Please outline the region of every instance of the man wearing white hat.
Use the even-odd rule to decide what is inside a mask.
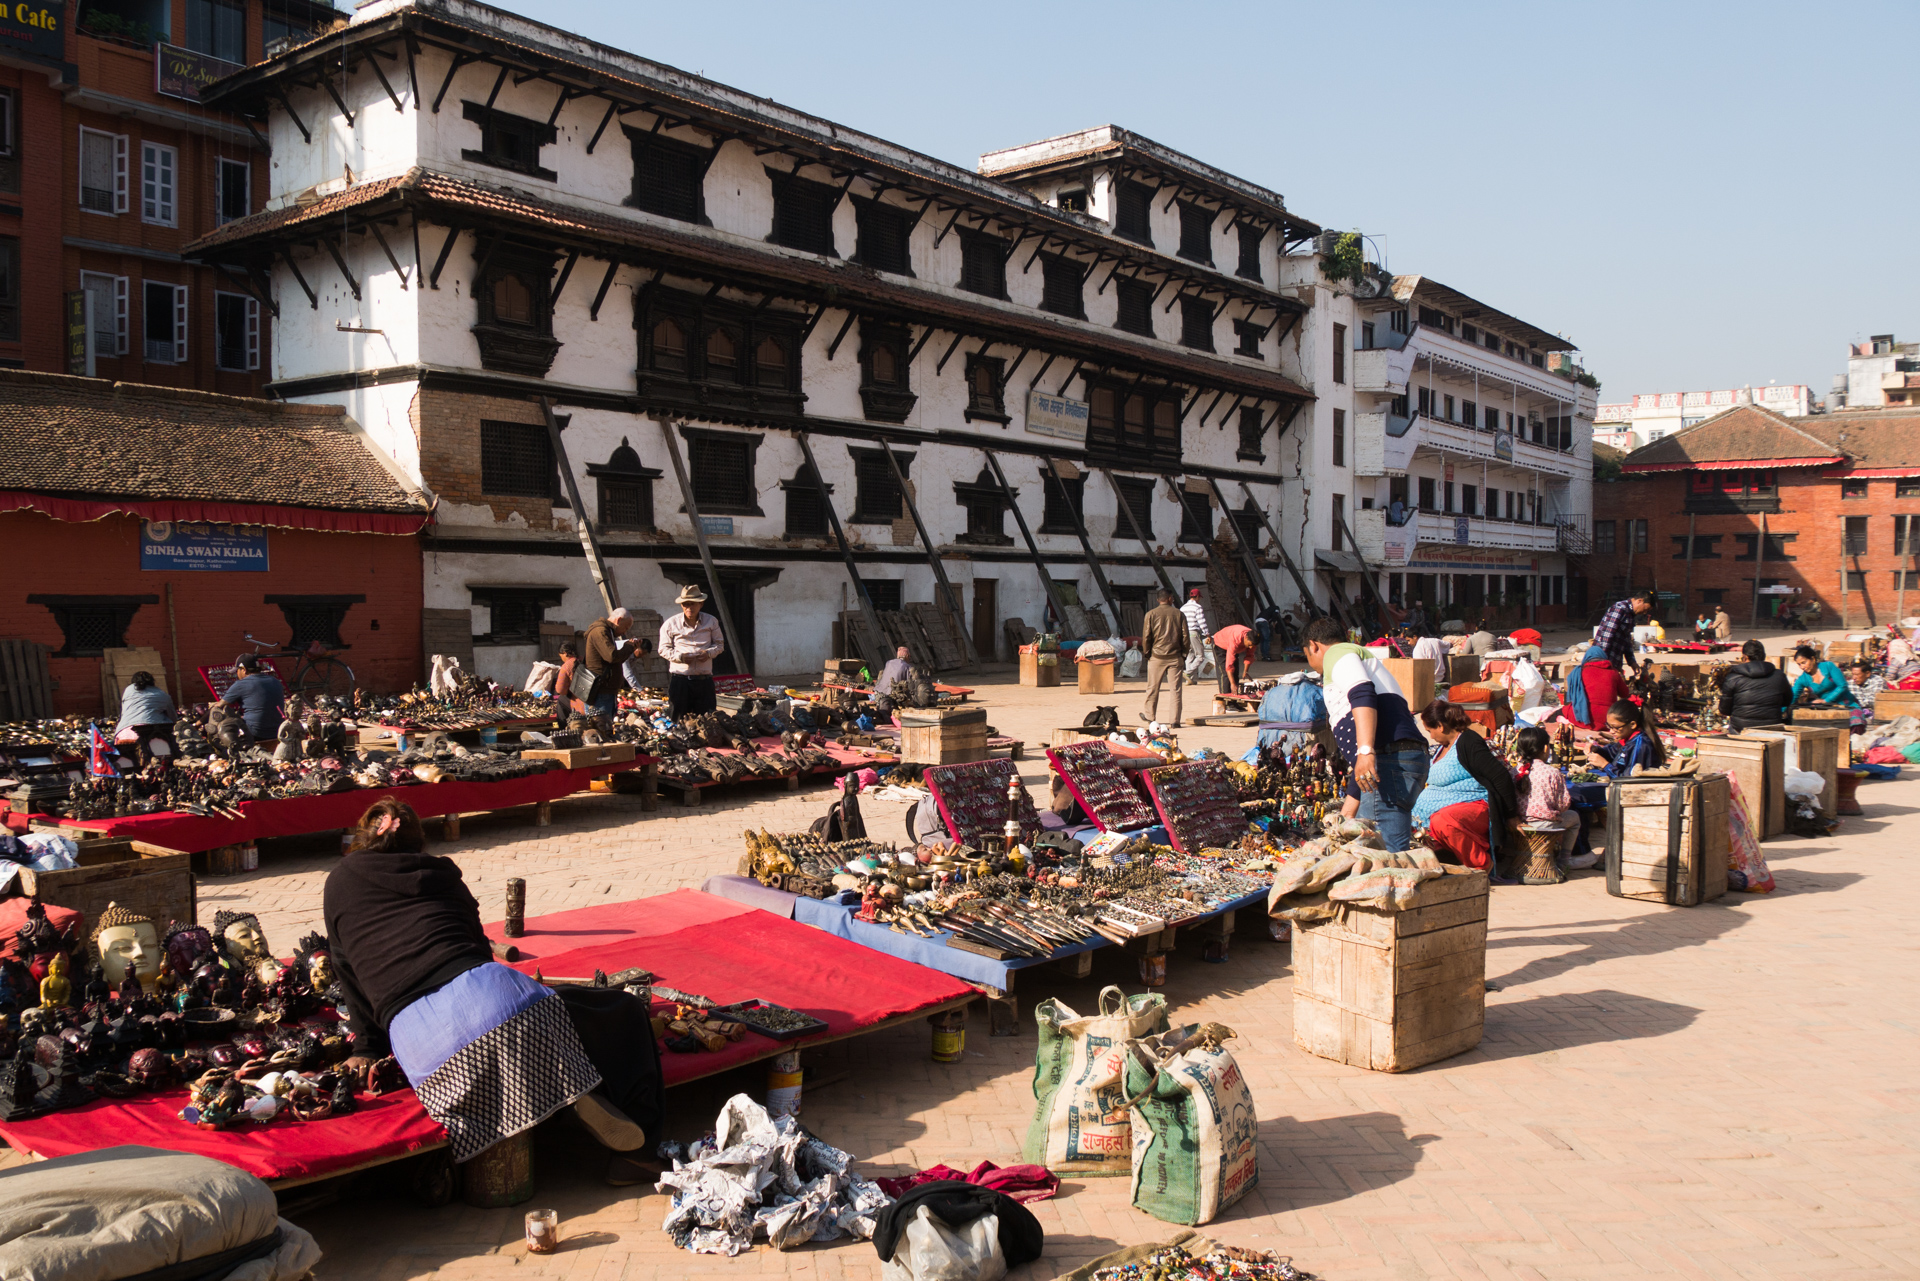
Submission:
[[[669,665],[668,696],[671,716],[677,720],[684,716],[714,711],[717,707],[712,669],[713,661],[726,647],[719,621],[699,608],[708,599],[698,586],[688,585],[674,598],[682,612],[667,618],[660,629],[658,653]]]

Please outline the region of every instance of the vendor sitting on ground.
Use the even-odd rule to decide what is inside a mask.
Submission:
[[[1731,639],[1732,625],[1731,619],[1724,605],[1716,605],[1713,620],[1714,640],[1725,641]]]
[[[1594,740],[1589,749],[1588,761],[1598,772],[1609,779],[1628,778],[1636,768],[1657,769],[1665,765],[1665,749],[1647,711],[1630,700],[1623,698],[1612,704],[1607,713],[1605,734]]]
[[[1736,732],[1755,726],[1783,724],[1790,718],[1793,691],[1786,675],[1777,667],[1765,660],[1765,651],[1760,641],[1750,639],[1742,644],[1742,662],[1721,669],[1715,677],[1721,692],[1721,712],[1728,718],[1730,728]]]
[[[1714,619],[1710,614],[1703,610],[1696,619],[1694,640],[1698,642],[1709,642],[1715,639],[1714,630]]]
[[[132,675],[130,683],[122,693],[120,715],[112,737],[116,744],[135,743],[143,765],[150,763],[154,758],[170,759],[178,748],[174,740],[173,724],[177,713],[172,699],[148,671],[137,671]]]
[[[1876,670],[1868,660],[1863,658],[1855,661],[1850,671],[1848,685],[1857,705],[1865,711],[1869,720],[1878,695],[1886,688],[1887,682],[1884,674]]]
[[[228,688],[222,700],[226,705],[239,707],[248,733],[256,743],[270,743],[275,739],[283,718],[284,687],[276,675],[267,670],[263,659],[257,655],[241,656],[234,665],[238,678]]]
[[[1465,710],[1438,698],[1422,709],[1417,718],[1422,734],[1439,749],[1429,769],[1426,784],[1413,805],[1413,822],[1426,827],[1428,844],[1441,860],[1489,871],[1496,883],[1512,883],[1500,876],[1496,863],[1509,820],[1518,813],[1518,801],[1512,777],[1502,760],[1473,728]]]
[[[1822,658],[1818,649],[1812,645],[1802,644],[1795,649],[1793,659],[1801,674],[1794,681],[1792,691],[1795,704],[1804,702],[1831,707],[1858,708],[1858,703],[1849,688],[1845,675],[1837,664]]]
[[[905,645],[897,647],[895,656],[884,665],[872,688],[872,694],[877,697],[890,695],[897,684],[903,681],[909,676],[911,669],[911,650]]]
[[[1605,726],[1608,710],[1618,700],[1628,697],[1628,688],[1615,660],[1597,644],[1589,646],[1579,664],[1566,677],[1563,701],[1566,717],[1579,727],[1598,730]]]
[[[411,807],[389,796],[369,807],[353,831],[350,850],[328,875],[324,890],[325,928],[355,1042],[347,1066],[361,1071],[391,1052],[428,1113],[447,1130],[454,1162],[464,1162],[567,1108],[614,1154],[606,1179],[617,1187],[639,1183],[650,1175],[639,1154],[664,1113],[657,1053],[646,1004],[620,988],[574,986],[554,990],[493,960],[475,900],[453,860],[427,854],[420,820]]]

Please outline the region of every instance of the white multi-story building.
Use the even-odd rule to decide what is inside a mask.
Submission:
[[[938,599],[923,523],[976,646],[1001,652],[1004,619],[1042,624],[1053,601],[1130,608],[1160,582],[1199,583],[1244,602],[1296,595],[1263,519],[1281,516],[1279,462],[1312,394],[1301,372],[1299,325],[1310,304],[1282,287],[1288,251],[1318,232],[1269,191],[1116,129],[992,153],[974,173],[787,107],[469,0],[374,0],[341,29],[224,80],[208,96],[263,127],[274,151],[268,211],[224,226],[193,249],[276,311],[272,393],[288,399],[339,402],[439,502],[426,556],[426,606],[471,610],[480,672],[518,680],[544,622],[583,626],[605,609],[591,569],[601,563],[621,604],[665,610],[683,582],[718,587],[739,668],[772,674],[816,670],[845,611]],[[1325,533],[1284,550],[1307,563]],[[1251,574],[1238,539],[1259,546]]]
[[[1898,343],[1893,334],[1873,335],[1867,342],[1850,344],[1847,374],[1835,377],[1828,407],[1861,409],[1920,403],[1920,343]]]
[[[1585,612],[1584,580],[1569,574],[1568,554],[1585,552],[1591,512],[1591,447],[1597,383],[1571,362],[1571,342],[1420,275],[1384,277],[1374,273],[1354,287],[1331,286],[1342,296],[1313,312],[1326,317],[1329,367],[1313,411],[1326,422],[1329,446],[1320,462],[1318,489],[1327,490],[1321,561],[1352,565],[1334,515],[1342,512],[1365,564],[1384,566],[1387,595],[1465,617],[1482,612],[1548,623]]]
[[[1784,417],[1804,417],[1823,411],[1807,385],[1768,385],[1717,390],[1638,394],[1629,401],[1597,405],[1594,420],[1594,440],[1628,452],[1685,429],[1740,405],[1758,405]]]

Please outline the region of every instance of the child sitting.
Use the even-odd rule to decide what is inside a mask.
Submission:
[[[1629,778],[1637,766],[1656,770],[1665,764],[1664,748],[1646,710],[1627,699],[1620,699],[1610,705],[1606,719],[1606,735],[1595,739],[1589,753],[1589,761],[1606,779]]]
[[[1522,761],[1516,783],[1521,805],[1521,817],[1537,827],[1557,828],[1561,834],[1560,864],[1570,870],[1590,868],[1598,861],[1598,854],[1573,855],[1582,827],[1580,816],[1574,812],[1564,774],[1550,762],[1550,738],[1546,731],[1536,726],[1527,726],[1519,731],[1515,739]]]

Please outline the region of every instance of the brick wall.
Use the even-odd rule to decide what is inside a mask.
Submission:
[[[534,529],[552,529],[553,509],[551,499],[485,494],[481,482],[481,419],[544,425],[544,414],[538,405],[519,400],[437,390],[422,390],[413,400],[410,415],[420,450],[422,479],[443,501],[491,506],[496,520],[503,521],[517,511]]]
[[[417,537],[273,529],[268,532],[269,573],[156,572],[139,569],[139,519],[119,515],[88,523],[62,523],[35,512],[0,514],[0,545],[6,545],[12,569],[7,578],[0,634],[63,647],[64,637],[47,607],[25,603],[28,595],[155,595],[160,602],[139,608],[126,632],[127,644],[155,648],[162,654],[168,688],[179,695],[173,672],[173,636],[168,626],[167,585],[173,588],[181,673],[189,700],[204,701],[209,695],[192,668],[228,663],[248,649],[243,632],[280,643],[289,636],[285,616],[264,595],[361,594],[368,599],[349,608],[339,633],[349,648],[341,653],[361,685],[377,692],[405,690],[417,680],[421,663],[422,564]],[[99,658],[54,658],[55,706],[60,713],[99,714]]]
[[[1810,469],[1777,472],[1779,511],[1766,513],[1768,535],[1792,536],[1783,549],[1792,559],[1762,561],[1759,576],[1778,581],[1820,601],[1832,626],[1849,617],[1852,625],[1878,624],[1893,620],[1899,599],[1894,548],[1894,515],[1920,516],[1920,497],[1897,498],[1895,479],[1868,479],[1863,497],[1842,497],[1842,480]],[[1682,594],[1688,578],[1684,541],[1688,533],[1689,473],[1666,473],[1594,485],[1595,522],[1616,521],[1620,548],[1613,556],[1591,555],[1595,603],[1625,584],[1629,570],[1623,522],[1635,518],[1648,521],[1648,550],[1632,555],[1631,585]],[[1742,535],[1758,536],[1760,514],[1698,514],[1692,519],[1695,540],[1719,538],[1710,548],[1698,548],[1692,567],[1691,593],[1681,607],[1695,611],[1718,589],[1736,623],[1744,625],[1751,616],[1755,566]],[[1843,534],[1849,517],[1866,518],[1866,554],[1845,557],[1845,571],[1863,576],[1852,580],[1843,612],[1841,586]],[[1909,614],[1920,610],[1920,588],[1910,584],[1904,606]],[[1769,615],[1767,598],[1761,597],[1762,621]]]

